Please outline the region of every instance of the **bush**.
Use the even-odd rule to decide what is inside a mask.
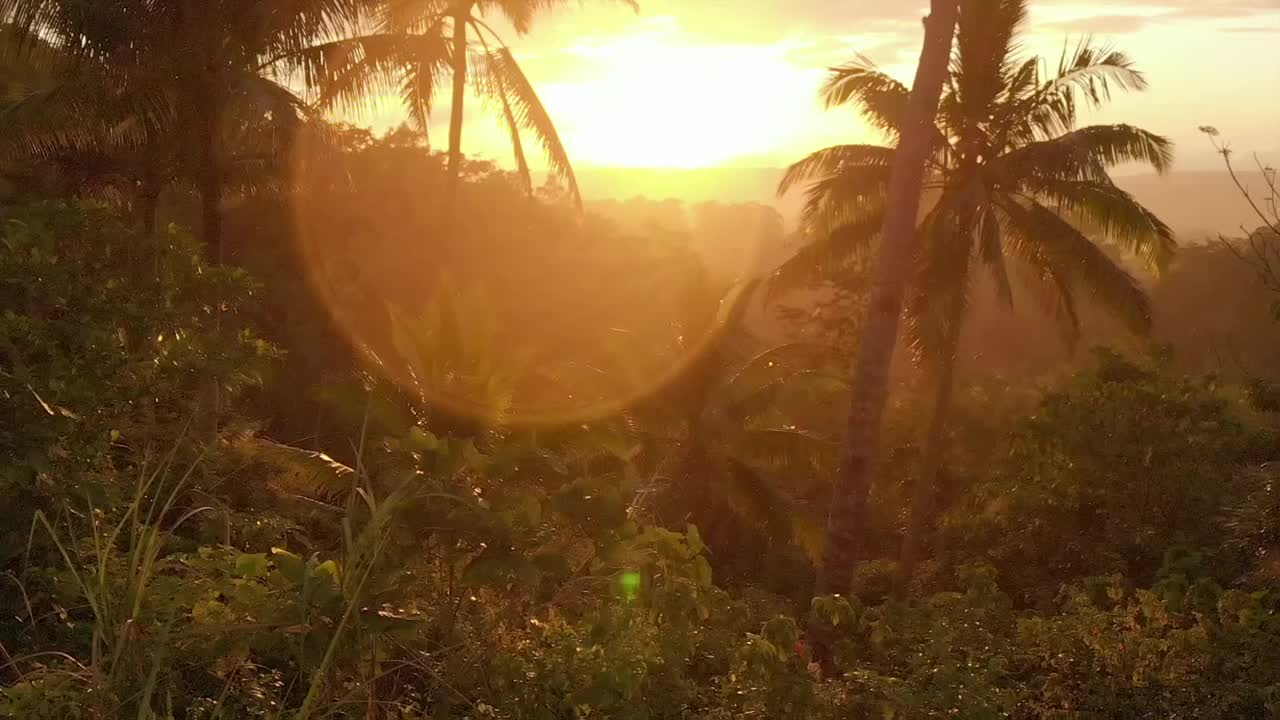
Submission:
[[[6,209],[0,229],[0,395],[0,502],[21,512],[6,525],[29,525],[31,512],[55,499],[101,493],[116,472],[141,459],[147,446],[168,448],[183,432],[205,432],[232,417],[238,392],[258,379],[261,368],[276,351],[239,323],[239,312],[259,288],[242,270],[208,267],[198,246],[186,232],[173,227],[150,238],[135,230],[118,212],[97,205],[51,203]],[[7,552],[22,547],[12,534],[0,539]]]
[[[1241,469],[1268,456],[1274,446],[1274,431],[1249,419],[1248,412],[1225,395],[1212,377],[1200,379],[1179,376],[1157,361],[1138,363],[1104,349],[1095,368],[1077,374],[1063,388],[1046,394],[1035,413],[1015,429],[1007,455],[950,515],[944,546],[954,554],[979,552],[993,562],[1019,601],[1049,602],[1063,583],[1088,576],[1121,574],[1140,584],[1152,583],[1166,549],[1176,546],[1199,548],[1221,546],[1226,511],[1255,489]],[[1219,568],[1225,578],[1240,570],[1240,556],[1224,551]]]

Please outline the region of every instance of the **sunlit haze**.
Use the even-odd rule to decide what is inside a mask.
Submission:
[[[1280,25],[1280,0],[0,0],[0,720],[623,720],[1114,719],[1280,720],[1280,168]]]
[[[918,51],[923,3],[858,0],[749,0],[731,3],[714,0],[643,0],[639,16],[620,3],[571,4],[542,18],[528,37],[504,32],[555,121],[577,167],[682,168],[782,166],[819,146],[876,139],[851,108],[825,112],[815,95],[826,69],[862,53],[896,76],[908,80]],[[1197,133],[1197,125],[1214,124],[1238,147],[1269,154],[1278,148],[1274,122],[1280,101],[1273,89],[1280,85],[1280,0],[1130,0],[1119,4],[1064,2],[1035,2],[1026,49],[1056,61],[1065,43],[1086,34],[1121,45],[1148,75],[1152,88],[1142,95],[1118,98],[1098,120],[1121,119],[1171,137],[1179,144],[1179,169],[1202,169],[1214,165],[1212,150]],[[467,153],[509,164],[509,143],[490,115],[473,103],[468,109]],[[376,111],[353,120],[385,130],[405,119],[397,103],[389,98]],[[447,97],[442,96],[431,138],[444,147]]]

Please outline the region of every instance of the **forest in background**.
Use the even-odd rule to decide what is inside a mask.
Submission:
[[[841,509],[854,364],[866,348],[885,214],[909,90],[862,59],[832,70],[825,101],[853,106],[885,133],[886,145],[838,145],[801,160],[784,174],[799,223],[760,203],[587,200],[532,89],[479,21],[458,65],[457,12],[482,7],[520,23],[556,21],[544,2],[162,2],[0,1],[5,19],[0,210],[0,717],[166,720],[848,718],[1280,718],[1280,338],[1274,174],[1263,172],[1254,233],[1178,243],[1172,228],[1111,180],[1110,169],[1137,162],[1168,172],[1173,151],[1162,138],[1130,126],[1087,126],[1088,109],[1146,83],[1129,57],[1085,42],[1060,62],[1024,63],[1015,40],[1027,21],[1019,0],[963,0],[936,124],[917,237],[874,472],[866,485],[847,582],[832,582],[830,528]],[[324,106],[395,80],[420,113],[458,77],[478,84],[513,130],[517,169],[465,159],[458,120],[448,146],[408,126],[382,136],[324,119]],[[552,179],[534,188],[520,138],[547,151]],[[264,70],[274,61],[306,79],[299,95]],[[379,32],[361,36],[343,13],[380,17]]]

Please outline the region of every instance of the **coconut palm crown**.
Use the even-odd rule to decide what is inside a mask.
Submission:
[[[1139,281],[1099,245],[1103,240],[1119,245],[1157,272],[1168,262],[1176,246],[1171,229],[1111,180],[1109,171],[1121,164],[1144,164],[1163,174],[1172,166],[1172,144],[1165,138],[1130,125],[1077,126],[1079,106],[1099,107],[1117,91],[1142,91],[1148,83],[1126,54],[1085,40],[1064,51],[1054,73],[1039,57],[1023,57],[1018,38],[1027,21],[1026,0],[973,0],[963,3],[957,39],[936,125],[936,144],[924,190],[926,202],[919,229],[914,286],[906,308],[909,338],[918,359],[951,357],[967,302],[972,268],[987,268],[1001,297],[1012,304],[1017,281],[1056,322],[1066,342],[1073,346],[1081,333],[1076,293],[1084,289],[1134,331],[1145,332],[1151,325],[1151,306]],[[780,194],[806,184],[802,222],[811,242],[780,268],[773,280],[776,289],[790,288],[836,272],[863,257],[878,239],[894,152],[892,146],[842,145],[820,150],[789,167],[779,187]],[[821,92],[827,107],[856,105],[869,123],[896,143],[908,105],[909,89],[862,57],[832,70]]]

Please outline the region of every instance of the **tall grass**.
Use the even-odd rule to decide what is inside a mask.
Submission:
[[[92,690],[97,717],[122,717],[116,707],[109,716],[104,704],[121,697],[134,699],[138,720],[149,719],[157,682],[165,657],[153,653],[166,642],[143,642],[139,625],[153,580],[162,566],[165,547],[183,525],[213,508],[204,506],[182,510],[173,521],[165,522],[178,511],[178,504],[203,458],[203,453],[179,472],[174,467],[179,444],[156,463],[147,458],[140,465],[133,495],[119,520],[112,525],[106,524],[104,512],[89,501],[87,538],[80,536],[71,520],[76,515],[67,507],[61,528],[42,511],[36,511],[28,538],[27,555],[28,564],[38,535],[42,530],[62,560],[74,586],[92,612],[89,661],[78,674]],[[149,665],[144,678],[130,677],[130,672]],[[166,637],[170,628],[159,628],[159,637]],[[91,547],[91,555],[85,555],[84,548]]]
[[[58,666],[37,663],[52,654],[30,655],[6,661],[16,679],[38,694],[48,692],[47,708],[78,705],[77,697],[89,702],[84,715],[99,719],[172,717],[165,685],[171,647],[183,629],[180,617],[161,627],[147,627],[154,580],[163,572],[176,535],[196,517],[214,510],[212,506],[184,507],[205,453],[183,467],[176,465],[177,445],[162,458],[142,464],[129,502],[115,522],[107,521],[108,514],[88,501],[86,513],[68,507],[53,517],[40,510],[35,513],[27,543],[28,566],[41,538],[47,540],[92,619],[87,659],[57,652]],[[344,600],[322,657],[305,681],[307,688],[300,707],[290,717],[296,720],[310,720],[327,715],[326,690],[344,646],[359,646],[359,616],[369,584],[383,562],[395,517],[416,489],[415,477],[407,476],[394,488],[380,497],[362,466],[347,476],[351,484],[342,523],[342,549],[337,580]],[[230,678],[209,712],[215,718],[231,717],[222,711],[230,690]],[[41,668],[24,676],[17,670],[33,663]]]

